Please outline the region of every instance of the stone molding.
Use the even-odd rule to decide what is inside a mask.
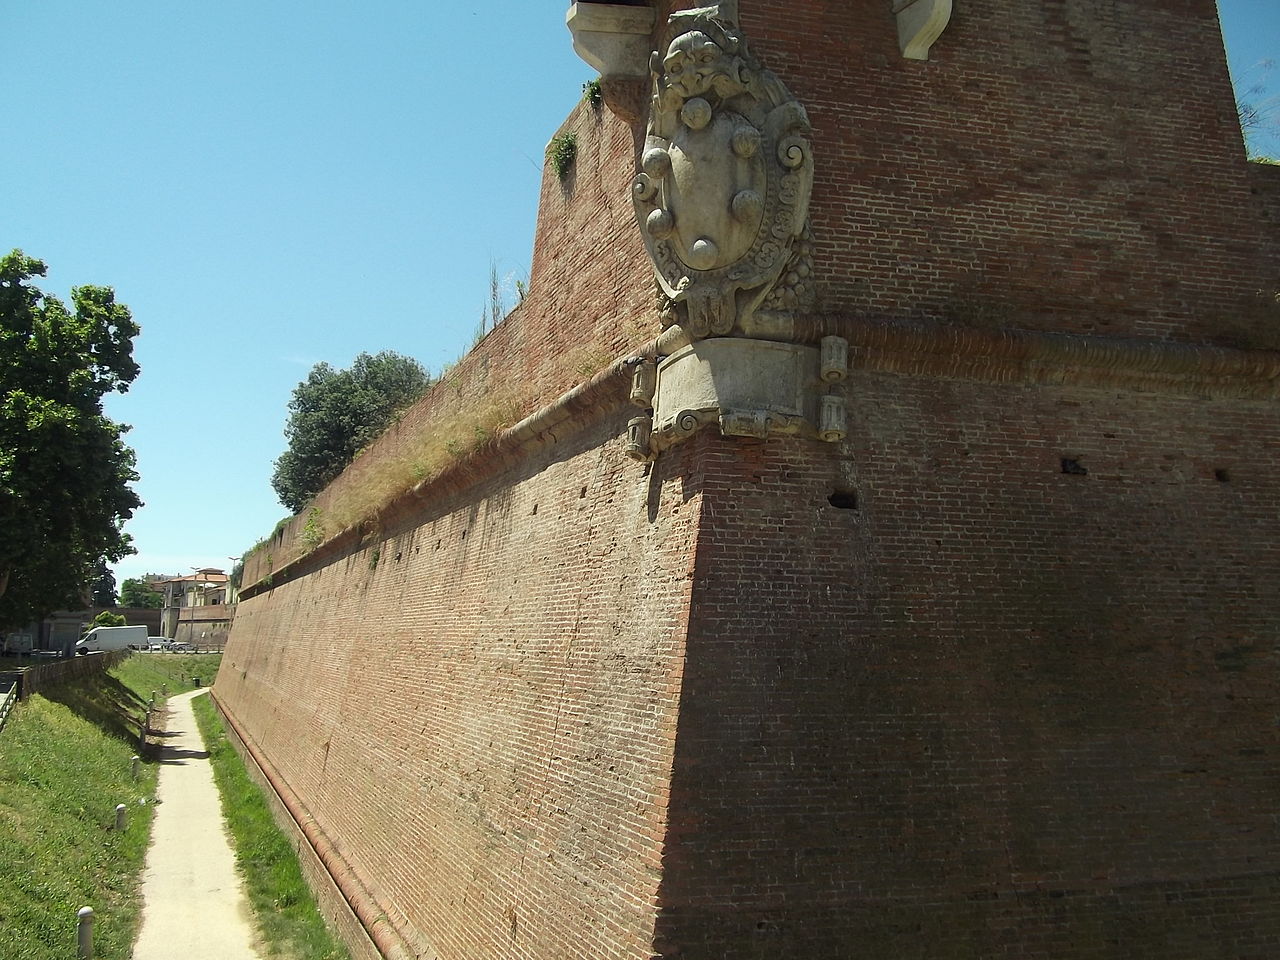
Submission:
[[[993,382],[1114,387],[1173,395],[1212,398],[1280,399],[1280,353],[1141,339],[1125,339],[1010,329],[982,330],[933,324],[905,325],[865,323],[847,317],[814,322],[815,333],[833,330],[850,341],[850,369]]]
[[[952,0],[893,0],[893,11],[897,24],[900,48],[904,59],[928,60],[931,48],[948,24],[952,13]]]
[[[847,347],[841,338],[825,338],[821,349],[805,345],[727,337],[705,339],[685,346],[661,359],[640,361],[634,368],[631,401],[639,406],[651,406],[645,415],[629,420],[625,450],[634,459],[648,461],[707,426],[717,425],[722,435],[761,438],[778,435],[800,435],[836,442],[845,435],[844,397],[834,389],[847,370]]]

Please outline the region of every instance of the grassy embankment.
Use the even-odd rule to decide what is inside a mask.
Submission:
[[[131,777],[131,757],[138,752],[138,734],[152,692],[172,694],[194,689],[193,676],[206,686],[215,677],[220,655],[141,654],[130,658],[107,674],[62,685],[21,703],[0,734],[0,951],[4,960],[64,960],[75,955],[77,909],[87,905],[95,908],[95,956],[100,960],[128,960],[140,915],[138,891],[149,833],[157,770],[154,762],[143,762],[136,783]],[[315,949],[310,927],[319,924],[313,905],[302,935],[293,933],[276,916],[307,911],[289,869],[298,873],[288,842],[278,835],[241,845],[240,861],[286,878],[253,897],[270,955],[299,960],[346,957],[338,948]],[[115,807],[120,802],[128,807],[126,830],[114,831]],[[234,753],[221,741],[224,764],[240,763]]]
[[[141,764],[139,780],[132,780],[131,757],[138,752],[138,735],[151,691],[167,683],[171,692],[191,687],[180,679],[202,669],[211,677],[218,657],[134,656],[107,675],[65,684],[29,698],[15,710],[0,736],[0,955],[8,960],[62,960],[75,955],[76,911],[86,905],[95,908],[95,953],[100,960],[127,960],[140,913],[137,891],[148,838],[157,771],[152,763]],[[127,804],[127,828],[115,831],[115,806]]]
[[[330,936],[302,874],[289,840],[277,829],[261,790],[250,780],[240,758],[225,736],[223,722],[208,697],[197,698],[192,705],[207,748],[246,888],[264,940],[277,952],[297,960],[348,960],[349,953]]]

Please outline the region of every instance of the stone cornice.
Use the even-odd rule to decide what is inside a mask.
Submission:
[[[822,336],[835,335],[849,340],[851,378],[857,370],[1002,383],[1071,384],[1209,398],[1244,398],[1270,400],[1280,398],[1280,353],[1141,339],[1129,339],[1008,329],[985,330],[934,323],[903,324],[874,323],[845,316],[809,317],[797,339],[816,343]]]

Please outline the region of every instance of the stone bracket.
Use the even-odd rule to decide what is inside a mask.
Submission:
[[[650,40],[657,14],[652,7],[588,2],[573,2],[567,12],[566,23],[573,37],[573,49],[582,59],[606,78],[647,77],[649,68]]]
[[[644,415],[630,419],[624,448],[631,458],[646,462],[706,426],[718,425],[722,435],[764,438],[777,435],[800,435],[838,443],[846,434],[845,398],[836,388],[847,372],[847,342],[837,337],[827,337],[819,347],[733,337],[701,339],[655,364],[645,360],[634,369],[631,399],[638,406],[653,405]]]
[[[952,12],[952,0],[893,0],[893,10],[897,23],[900,48],[904,59],[928,60],[931,47],[949,23]]]

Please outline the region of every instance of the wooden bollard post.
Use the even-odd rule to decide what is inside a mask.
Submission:
[[[77,957],[81,960],[92,960],[93,954],[93,930],[94,912],[91,907],[84,906],[77,913],[78,922],[77,929]]]
[[[116,806],[115,811],[116,816],[115,821],[115,831],[122,831],[126,829],[127,806],[122,803]]]
[[[140,765],[140,757],[134,754],[131,758],[132,779],[136,781],[139,777]]]

